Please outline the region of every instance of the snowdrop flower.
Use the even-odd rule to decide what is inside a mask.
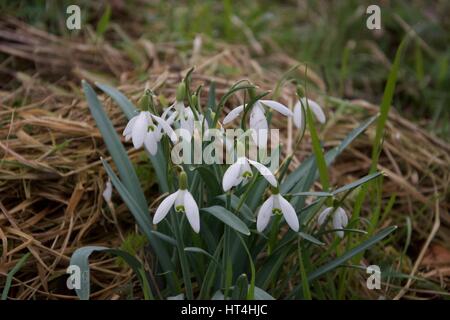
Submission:
[[[328,217],[334,210],[332,224],[334,229],[342,229],[346,227],[348,223],[348,218],[344,210],[340,207],[336,208],[336,209],[332,207],[328,207],[321,212],[318,217],[318,224],[319,226],[324,224]],[[344,233],[345,232],[341,231],[337,231],[337,235],[343,239]]]
[[[123,132],[126,141],[132,140],[135,150],[145,145],[146,149],[153,155],[155,155],[157,151],[157,144],[160,140],[162,135],[157,131],[159,125],[165,133],[169,135],[170,139],[175,143],[177,138],[175,133],[167,122],[161,118],[152,114],[148,111],[142,111],[130,120]],[[158,124],[156,126],[153,120]]]
[[[260,173],[273,187],[277,187],[277,181],[275,177],[271,171],[266,167],[259,162],[248,159],[245,157],[239,157],[236,162],[229,167],[225,172],[223,178],[222,184],[224,191],[228,191],[233,187],[239,185],[242,181],[247,182],[253,175],[250,165],[256,168]]]
[[[186,92],[186,87],[184,82],[181,82],[177,89],[175,102],[169,107],[169,110],[173,110],[172,116],[174,116],[174,120],[178,125],[181,134],[186,140],[190,141],[194,133],[195,117],[191,108],[184,105],[184,100]]]
[[[102,195],[104,199],[107,203],[111,202],[112,192],[113,191],[112,188],[111,180],[109,178],[107,182],[106,181],[106,186],[102,194]]]
[[[200,229],[200,224],[199,209],[196,202],[192,195],[187,189],[187,177],[185,171],[180,174],[179,190],[171,194],[163,200],[157,209],[155,214],[153,218],[153,224],[157,224],[163,219],[164,219],[173,206],[176,212],[185,213],[190,224],[193,230],[198,234]]]
[[[177,112],[174,112],[173,108],[171,107],[169,107],[162,113],[161,118],[162,119],[170,126],[172,126],[174,122],[177,115]],[[158,123],[157,130],[157,134],[158,140],[161,140],[163,133],[164,132],[161,125],[159,124]]]
[[[304,96],[299,102],[298,100],[294,108],[294,112],[293,121],[295,126],[301,130],[303,130],[305,123],[306,115],[304,114],[304,110],[302,107],[302,103],[304,108],[306,108],[308,104],[310,110],[316,118],[321,124],[325,123],[326,119],[325,115],[320,105],[316,102],[310,99],[306,99]]]
[[[285,116],[291,117],[293,114],[287,107],[280,103],[272,100],[257,100],[251,110],[249,124],[250,128],[252,131],[252,138],[256,144],[257,143],[259,147],[263,147],[267,144],[268,127],[268,123],[266,118],[264,106],[271,108],[279,112]],[[244,110],[244,105],[240,105],[229,112],[227,116],[224,118],[223,123],[224,125],[229,123],[238,117]]]
[[[282,214],[290,228],[296,232],[299,230],[299,222],[294,208],[284,197],[279,194],[278,190],[276,190],[262,205],[259,210],[257,218],[257,229],[260,233],[266,228],[271,218],[272,214]]]

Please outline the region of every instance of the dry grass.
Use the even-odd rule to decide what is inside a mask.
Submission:
[[[246,47],[216,44],[215,53],[205,53],[200,42],[195,43],[189,57],[178,53],[177,44],[167,43],[157,45],[141,40],[132,43],[144,54],[141,69],[146,70],[146,81],[141,81],[130,58],[104,41],[69,41],[36,29],[14,19],[2,17],[0,21],[0,51],[8,56],[0,64],[0,74],[5,83],[0,92],[0,237],[2,247],[0,261],[0,280],[4,277],[27,251],[33,255],[16,275],[9,295],[10,299],[55,298],[74,299],[73,293],[67,290],[65,271],[72,252],[83,245],[95,244],[116,247],[121,245],[123,236],[135,230],[134,222],[125,205],[116,197],[115,208],[109,208],[101,196],[106,178],[98,157],[109,157],[80,90],[80,79],[111,81],[135,101],[145,87],[151,87],[162,97],[169,100],[174,96],[175,86],[188,66],[197,65],[193,80],[200,83],[216,81],[218,95],[238,79],[249,78],[263,88],[270,89],[282,73],[297,62],[281,53],[254,59]],[[391,112],[379,166],[388,176],[384,183],[383,198],[386,203],[393,192],[398,195],[393,209],[383,223],[404,225],[407,215],[412,219],[413,235],[405,272],[426,277],[446,289],[450,275],[450,266],[448,246],[450,221],[449,216],[450,146],[397,114]],[[92,280],[95,284],[94,298],[113,299],[130,294],[131,272],[117,264],[116,260],[94,256],[91,260],[93,271]],[[351,101],[352,107],[328,107],[326,112],[330,120],[321,132],[327,142],[326,147],[334,146],[353,128],[369,116],[377,113],[378,107],[365,101]],[[374,131],[372,127],[339,157],[331,173],[333,185],[341,185],[366,174],[370,166],[370,153]],[[104,105],[119,132],[126,120],[112,101],[103,97]],[[435,292],[420,292],[410,283],[403,297],[434,297]],[[275,118],[288,145],[292,135],[292,125]],[[307,140],[298,151],[292,165],[297,165],[311,151]],[[286,85],[281,93],[281,100],[292,105],[293,87]],[[318,75],[308,70],[309,79],[323,90],[325,85]],[[149,197],[156,197],[155,186],[144,186]],[[433,225],[440,212],[440,224],[436,234],[432,233]],[[139,152],[129,151],[134,161],[142,161]],[[403,238],[398,244],[385,249],[401,251]],[[301,65],[298,74],[303,74]]]

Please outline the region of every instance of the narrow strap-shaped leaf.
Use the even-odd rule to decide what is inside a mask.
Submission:
[[[133,215],[139,227],[147,237],[160,262],[162,267],[165,272],[174,270],[174,267],[165,248],[156,235],[152,232],[150,218],[147,209],[143,210],[139,207],[133,198],[106,161],[102,160],[104,167],[114,186]],[[167,273],[167,279],[172,288],[175,288],[175,283],[172,277]]]
[[[220,267],[221,267],[220,263],[209,253],[205,250],[201,248],[197,247],[185,247],[184,250],[185,252],[194,253],[199,253],[204,255],[208,257],[213,261]]]
[[[95,83],[95,85],[111,97],[119,106],[122,110],[125,115],[128,119],[129,120],[136,115],[137,115],[137,111],[135,106],[134,105],[125,95],[113,87],[112,87],[108,85],[99,83]]]
[[[81,276],[80,280],[80,288],[75,287],[75,290],[78,296],[81,300],[88,300],[90,295],[90,271],[89,264],[88,260],[90,255],[94,252],[99,252],[110,253],[122,258],[132,269],[136,274],[143,288],[145,285],[148,289],[148,282],[147,285],[143,281],[149,281],[145,278],[145,273],[141,272],[142,268],[141,264],[138,260],[128,253],[124,251],[117,249],[111,249],[106,247],[96,246],[87,246],[78,249],[74,252],[70,260],[70,266],[78,266],[80,272],[79,276]]]
[[[380,172],[376,172],[365,176],[364,177],[346,185],[339,188],[333,191],[332,194],[334,195],[353,189],[370,181],[378,177],[383,174]]]
[[[245,235],[250,235],[250,231],[245,223],[241,220],[233,213],[226,209],[220,206],[213,206],[211,207],[200,209],[204,212],[206,212],[212,215],[221,221],[235,230]]]
[[[91,113],[95,120],[110,154],[118,170],[123,183],[130,192],[130,193],[142,209],[146,209],[148,206],[139,181],[132,164],[111,122],[102,107],[98,99],[96,94],[90,85],[86,81],[82,81],[82,84],[84,91]]]
[[[239,209],[239,213],[241,213],[243,217],[253,223],[257,220],[255,218],[250,208],[244,203],[242,203]],[[235,210],[237,209],[240,202],[240,200],[236,195],[232,194],[230,198],[230,202],[231,208]],[[227,200],[227,196],[225,195],[221,195],[216,198],[219,199],[225,204]]]

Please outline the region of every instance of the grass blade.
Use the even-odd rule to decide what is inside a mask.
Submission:
[[[9,291],[12,284],[12,281],[14,276],[22,267],[26,262],[31,253],[28,252],[20,258],[20,259],[14,267],[7,275],[6,281],[2,292],[1,300],[6,300],[8,296]]]

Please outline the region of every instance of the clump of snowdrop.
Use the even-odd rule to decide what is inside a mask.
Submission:
[[[107,182],[103,196],[111,209],[112,184],[134,216],[141,232],[146,235],[155,255],[155,270],[161,271],[161,280],[167,278],[166,285],[160,292],[166,296],[184,296],[193,300],[200,291],[199,298],[222,296],[225,300],[237,295],[250,299],[255,297],[249,288],[247,292],[235,291],[247,280],[235,272],[242,272],[248,277],[255,270],[263,270],[274,261],[300,261],[300,274],[313,274],[315,266],[323,265],[323,255],[314,254],[312,245],[327,244],[322,228],[314,230],[311,216],[323,202],[317,201],[308,213],[305,205],[300,206],[296,197],[308,195],[318,168],[322,180],[323,167],[307,161],[289,173],[294,153],[288,154],[278,169],[279,143],[271,136],[270,170],[266,165],[269,122],[266,117],[269,108],[287,117],[293,117],[294,125],[303,130],[296,141],[298,145],[302,140],[307,123],[315,119],[324,124],[326,117],[320,105],[307,97],[301,86],[297,88],[298,101],[292,111],[277,101],[260,99],[268,93],[255,94],[253,85],[239,81],[217,99],[213,89],[208,93],[208,103],[202,109],[200,85],[194,92],[189,89],[190,70],[177,89],[175,101],[159,115],[151,91],[146,91],[140,101],[140,109],[128,123],[123,133],[126,141],[131,141],[136,149],[143,147],[154,157],[149,157],[160,189],[167,194],[153,213],[147,213],[148,203],[133,166],[124,150],[109,150],[119,173],[118,177],[107,161],[102,161],[111,180]],[[321,227],[330,219],[337,237],[343,238],[348,219],[346,212],[340,206],[346,196],[318,214],[318,223]],[[225,106],[238,90],[250,97],[250,102],[232,109],[221,122],[226,125],[241,116],[240,128],[225,130],[219,119]],[[110,125],[105,128],[104,113],[92,112],[102,133],[111,134]],[[331,197],[345,190],[352,191],[359,183],[332,191],[332,186],[327,186],[325,197]],[[285,240],[280,241],[278,225],[283,219],[289,227]],[[301,281],[296,281],[291,297],[302,296]],[[319,165],[321,148],[313,140],[315,160]],[[92,101],[93,89],[83,83],[88,100]],[[202,283],[193,285],[192,281],[204,275],[199,272],[207,270]],[[259,279],[266,283],[279,283],[278,278],[263,278]],[[278,271],[270,265],[274,277],[284,272],[280,264]],[[240,262],[248,256],[253,271]],[[302,252],[306,252],[311,263],[301,264],[303,260]],[[305,214],[305,218],[300,232],[299,214]],[[146,279],[144,273],[138,275],[144,287]],[[196,233],[200,233],[200,225],[202,233],[191,238],[190,227]],[[90,106],[91,110],[102,106],[96,103]],[[167,217],[171,218],[163,225],[159,224]],[[291,259],[291,254],[298,254],[298,259]],[[174,175],[178,168],[182,170],[179,175]],[[366,176],[360,184],[369,182]],[[150,291],[143,296],[153,297]],[[125,100],[126,104],[126,108],[133,107]],[[208,259],[198,253],[212,257]],[[188,189],[188,175],[191,183]],[[267,230],[267,237],[261,234]],[[264,178],[259,181],[256,175]]]
[[[296,232],[299,230],[299,223],[297,215],[295,209],[279,192],[276,188],[272,192],[272,194],[262,205],[259,210],[257,218],[257,230],[262,233],[267,226],[270,220],[273,215],[282,215],[290,228]]]
[[[200,224],[199,209],[197,204],[191,193],[187,189],[187,176],[185,172],[181,172],[179,180],[179,189],[175,192],[166,197],[161,203],[157,209],[153,218],[153,223],[157,224],[166,217],[172,207],[174,208],[175,212],[180,213],[185,213],[188,220],[193,230],[197,233],[200,231]]]
[[[331,213],[332,215],[332,224],[334,229],[342,229],[346,227],[348,223],[348,218],[346,213],[343,208],[339,207],[336,208],[332,207],[328,207],[325,209],[319,214],[318,219],[318,225],[320,226],[324,224],[327,220],[327,219]],[[337,235],[342,238],[343,238],[344,234],[344,231],[340,230],[336,231]]]

